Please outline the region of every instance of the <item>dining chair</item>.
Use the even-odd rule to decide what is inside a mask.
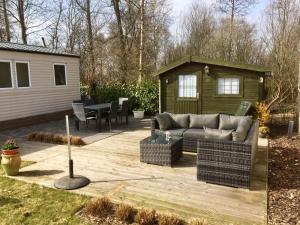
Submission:
[[[84,110],[84,104],[82,103],[72,103],[72,106],[75,117],[75,127],[78,131],[79,129],[79,123],[81,122],[85,122],[85,123],[88,128],[89,122],[89,121],[94,120],[95,120],[97,126],[97,124],[98,118],[96,117],[98,116],[93,113],[87,112],[87,114]]]
[[[126,124],[128,124],[128,111],[129,105],[128,100],[124,100],[120,106],[120,110],[119,108],[118,113],[120,120],[121,125],[122,123],[122,117],[124,116],[126,119]]]
[[[120,97],[119,100],[119,105],[122,105],[123,103],[123,101],[128,101],[128,98]]]
[[[115,122],[118,123],[118,111],[119,103],[116,101],[115,101],[111,102],[111,103],[109,111],[107,111],[104,115],[104,117],[106,118],[106,122],[109,124],[109,128],[111,132],[111,130],[112,119],[115,119]]]

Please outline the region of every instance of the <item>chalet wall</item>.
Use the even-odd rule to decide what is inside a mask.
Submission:
[[[5,121],[45,114],[70,110],[72,101],[80,98],[80,88],[79,65],[79,58],[60,56],[28,53],[8,51],[0,50],[0,60],[11,60],[13,64],[12,68],[13,78],[13,89],[0,89],[0,103],[1,107],[0,114],[0,121]],[[16,88],[16,75],[14,63],[16,61],[29,61],[30,67],[31,87],[27,88]],[[67,72],[66,76],[67,82],[67,86],[56,86],[55,84],[53,66],[54,63],[61,63],[66,64],[66,68]]]
[[[165,111],[177,113],[219,113],[235,113],[242,100],[251,101],[254,106],[256,102],[261,100],[263,91],[261,90],[263,86],[259,83],[259,79],[262,74],[246,70],[210,65],[210,76],[203,73],[205,65],[197,63],[192,63],[190,64],[186,64],[173,69],[160,76],[161,82],[161,104],[162,112]],[[199,100],[192,99],[184,101],[178,98],[178,75],[183,75],[186,74],[198,74]],[[221,96],[217,95],[217,77],[239,77],[241,81],[241,96]],[[165,83],[167,79],[169,83]]]

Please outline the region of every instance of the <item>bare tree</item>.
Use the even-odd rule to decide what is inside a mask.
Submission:
[[[112,2],[113,7],[115,16],[116,17],[118,36],[120,47],[120,52],[121,54],[119,62],[121,75],[120,77],[121,77],[122,82],[125,82],[126,76],[128,71],[127,70],[127,59],[126,40],[123,29],[122,17],[120,7],[120,0],[111,0]],[[130,14],[131,12],[131,2],[127,1],[129,12]]]
[[[249,8],[254,4],[255,4],[255,0],[218,0],[217,3],[217,9],[221,12],[229,16],[230,18],[229,40],[228,47],[227,51],[229,52],[228,55],[228,60],[231,60],[232,55],[233,43],[234,22],[235,17],[238,16],[243,16],[248,13]]]
[[[273,72],[273,76],[270,82],[271,82],[269,93],[268,107],[270,108],[274,104],[279,104],[286,101],[294,101],[297,95],[297,84],[299,60],[300,26],[300,12],[299,1],[295,0],[274,0],[267,10],[267,25],[264,40],[268,50],[269,50],[269,61],[272,66]]]
[[[91,11],[91,0],[84,0],[84,3],[79,2],[79,0],[75,0],[78,5],[85,14],[86,24],[87,32],[88,48],[91,66],[89,67],[91,67],[90,71],[91,75],[89,75],[92,83],[94,82],[96,76],[95,71],[95,67],[94,48],[94,39],[93,34],[92,21],[91,16],[92,18]]]
[[[63,7],[63,0],[59,0],[59,1],[54,9],[55,10],[53,14],[54,14],[53,17],[54,18],[50,27],[49,28],[48,34],[50,35],[51,39],[51,44],[52,48],[57,49],[58,49],[59,37],[59,32],[60,24],[62,19]]]
[[[0,2],[0,15],[1,21],[4,21],[4,27],[5,33],[4,31],[5,37],[5,39],[3,36],[3,40],[4,39],[8,42],[12,41],[11,40],[11,34],[10,29],[11,29],[10,25],[10,21],[8,15],[7,7],[8,1],[6,0],[2,0],[2,2]],[[3,18],[3,19],[1,18],[2,16]]]
[[[140,85],[142,81],[143,71],[143,60],[144,42],[144,10],[144,6],[145,2],[144,0],[140,0],[140,41],[139,58],[139,73],[138,82]]]

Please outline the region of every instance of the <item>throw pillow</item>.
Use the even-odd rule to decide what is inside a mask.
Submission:
[[[172,122],[169,114],[165,113],[163,113],[158,115],[157,114],[156,119],[159,125],[160,130],[168,130],[172,128]]]
[[[219,121],[219,129],[222,130],[229,130],[233,129],[236,130],[241,119],[247,118],[252,120],[252,117],[250,116],[237,116],[222,114],[220,114]]]
[[[205,127],[204,128],[205,138],[210,139],[227,140],[232,140],[232,134],[233,130],[225,130],[213,129]]]
[[[252,119],[248,118],[244,118],[239,121],[238,126],[235,132],[232,133],[232,140],[234,141],[241,142],[245,141],[246,138],[252,124]]]
[[[216,129],[218,128],[218,114],[205,114],[199,115],[191,114],[190,117],[190,128],[194,128],[203,129],[204,127],[204,126],[209,128]]]
[[[188,128],[189,126],[189,115],[187,114],[174,114],[166,112],[168,115],[169,113],[171,120],[173,129],[174,128]]]

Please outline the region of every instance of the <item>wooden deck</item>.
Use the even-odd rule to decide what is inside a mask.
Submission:
[[[150,207],[160,211],[173,213],[185,218],[196,217],[207,218],[210,224],[265,224],[267,203],[266,188],[266,147],[259,149],[257,157],[252,190],[247,190],[228,187],[204,183],[196,180],[196,155],[185,153],[182,159],[172,168],[140,163],[139,158],[139,141],[149,135],[149,120],[145,121],[127,131],[107,138],[81,148],[73,148],[73,156],[75,167],[75,173],[89,177],[92,182],[89,186],[74,192],[95,196],[107,196],[117,201],[123,201],[133,204],[138,207]],[[15,178],[29,182],[33,182],[53,188],[53,181],[64,175],[67,170],[67,147],[63,146],[30,142],[25,141],[21,146],[24,151],[23,159],[37,161],[37,163],[23,169],[20,175]]]

